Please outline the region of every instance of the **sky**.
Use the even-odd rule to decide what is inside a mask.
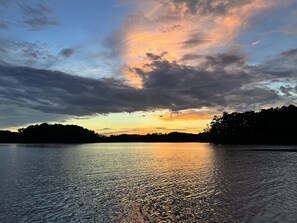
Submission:
[[[9,129],[14,130],[25,126],[44,122],[80,125],[105,135],[128,133],[128,134],[167,133],[173,131],[195,133],[203,131],[215,115],[219,115],[223,112],[238,112],[297,104],[297,2],[293,0],[123,0],[90,0],[86,1],[56,0],[0,0],[0,129]]]

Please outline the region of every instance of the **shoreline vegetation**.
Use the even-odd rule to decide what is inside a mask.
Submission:
[[[0,130],[0,143],[98,143],[111,142],[109,143],[118,142],[208,142],[207,133],[192,134],[186,133],[174,132],[166,134],[155,133],[151,134],[144,135],[132,134],[126,134],[106,136],[97,133],[79,126],[73,125],[51,124],[43,123],[39,125],[31,125],[25,128],[19,129],[18,132],[13,132],[5,130]]]
[[[31,125],[25,128],[19,129],[17,133],[6,130],[0,130],[0,143],[97,143],[104,142],[108,143],[117,142],[206,142],[218,144],[297,144],[297,107],[291,105],[286,107],[263,109],[259,112],[251,111],[240,113],[236,112],[230,113],[225,112],[220,116],[215,116],[211,122],[209,127],[202,132],[197,134],[174,132],[166,134],[155,133],[146,135],[128,134],[105,136],[79,126],[73,125],[51,124],[44,123],[37,125]]]

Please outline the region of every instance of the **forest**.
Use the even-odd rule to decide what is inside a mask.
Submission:
[[[280,108],[276,107],[276,108],[263,109],[259,112],[249,111],[241,113],[235,112],[229,114],[225,111],[221,117],[215,116],[211,122],[210,127],[207,131],[210,138],[210,142],[221,144],[297,144],[297,133],[296,129],[297,125],[297,108],[293,104],[288,106],[284,106]]]

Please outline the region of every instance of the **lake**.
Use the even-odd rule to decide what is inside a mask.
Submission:
[[[0,222],[6,223],[31,222],[297,222],[297,146],[218,146],[200,143],[115,143],[113,144],[83,144],[79,145],[47,144],[40,145],[0,144]]]

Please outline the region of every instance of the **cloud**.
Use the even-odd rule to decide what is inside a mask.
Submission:
[[[73,56],[75,54],[75,50],[71,48],[64,48],[66,49],[62,49],[60,52],[61,55],[67,58]]]
[[[3,22],[1,22],[0,20],[0,29],[8,29],[9,27],[8,23],[6,22],[1,21]]]
[[[293,95],[291,94],[295,94],[297,93],[296,88],[297,90],[297,85],[294,86],[296,87],[282,86],[280,87],[280,91],[285,95],[289,97]]]
[[[57,71],[53,71],[42,69],[36,69],[28,67],[13,66],[3,62],[0,63],[0,103],[12,105],[18,108],[14,112],[19,113],[19,117],[23,116],[22,109],[30,111],[50,117],[57,114],[60,119],[65,119],[65,116],[86,116],[96,114],[101,114],[125,112],[147,111],[167,109],[175,113],[183,110],[208,108],[212,114],[231,110],[241,111],[249,109],[259,109],[264,106],[291,103],[297,101],[296,94],[287,95],[280,94],[280,86],[286,86],[290,83],[295,83],[297,79],[297,69],[293,72],[291,67],[288,71],[268,70],[263,66],[248,66],[244,61],[244,56],[230,53],[221,53],[210,56],[200,55],[204,59],[196,66],[180,64],[176,62],[171,62],[160,56],[149,54],[150,62],[142,68],[134,68],[134,72],[142,79],[143,87],[139,89],[127,85],[124,80],[108,79],[94,79],[71,75]],[[8,114],[0,111],[0,115],[5,118]],[[276,87],[275,81],[279,81]]]
[[[257,87],[250,89],[237,89],[233,90],[230,94],[226,95],[225,99],[229,102],[228,103],[227,107],[232,107],[232,110],[237,111],[255,110],[259,110],[263,108],[263,107],[280,106],[286,104],[286,100],[284,100],[284,98],[279,95],[275,89],[269,89],[262,86],[263,87]]]
[[[58,122],[70,116],[65,116],[57,114],[53,114],[45,113],[32,109],[28,108],[29,107],[20,106],[16,103],[12,101],[7,100],[3,100],[1,97],[0,102],[0,124],[1,128],[7,128],[23,126],[25,125],[44,122]]]
[[[122,112],[149,111],[161,109],[168,109],[174,115],[159,117],[168,120],[175,120],[196,119],[202,116],[186,112],[179,112],[190,109],[200,109],[206,107],[210,109],[210,113],[214,114],[224,110],[242,111],[247,109],[259,109],[264,106],[289,104],[297,102],[296,86],[292,84],[297,82],[296,49],[290,49],[257,66],[250,66],[246,64],[246,58],[244,54],[230,51],[209,55],[187,54],[183,56],[182,60],[192,60],[193,64],[184,64],[183,62],[171,61],[167,59],[167,51],[156,54],[149,51],[145,53],[144,62],[137,67],[131,67],[131,72],[136,73],[142,83],[142,88],[135,88],[126,84],[124,80],[108,79],[95,79],[79,77],[56,71],[11,65],[2,61],[0,65],[0,103],[7,106],[0,109],[0,122],[4,126],[23,124],[28,120],[32,121],[45,120],[60,120],[74,116],[80,117],[96,114],[102,114]],[[18,54],[22,54],[36,61],[47,54],[41,42],[35,44],[24,42],[18,43],[1,41],[0,48],[2,52],[18,50]],[[32,119],[28,118],[30,114],[34,114]],[[7,109],[13,111],[8,114]],[[12,115],[19,118],[12,119]]]
[[[17,64],[30,66],[37,65],[47,67],[48,64],[54,59],[53,55],[50,54],[48,45],[42,42],[38,41],[33,42],[21,41],[0,40],[0,54],[1,58],[5,58],[8,61]]]
[[[186,54],[179,60],[182,61],[189,61],[194,60],[201,59],[203,56],[195,54]]]
[[[297,56],[297,48],[295,49],[291,49],[287,51],[282,52],[281,55],[289,57],[295,56],[293,57]]]
[[[260,42],[259,40],[251,43],[252,46],[255,46],[261,43]]]
[[[107,79],[98,80],[69,75],[61,72],[55,71],[36,69],[28,67],[21,67],[1,64],[0,69],[0,94],[1,100],[9,101],[21,107],[25,107],[46,113],[66,115],[75,115],[80,116],[98,113],[105,113],[141,110],[142,108],[136,105],[132,106],[134,100],[137,102],[143,100],[143,97],[134,89],[115,80]]]
[[[184,112],[172,112],[161,115],[156,115],[152,116],[160,120],[168,122],[175,121],[189,121],[206,120],[210,120],[217,114],[210,114],[198,112],[191,111],[188,111]]]
[[[61,24],[57,17],[53,16],[54,11],[45,1],[27,0],[29,1],[7,0],[1,0],[0,5],[0,11],[3,17],[8,17],[11,25],[27,27],[26,28],[33,31],[39,31],[51,26],[57,26]],[[0,27],[7,29],[8,23],[2,22]],[[18,16],[11,17],[12,12]]]
[[[273,75],[278,76],[282,76],[283,78],[296,76],[297,66],[297,52],[295,48],[280,53],[279,55],[273,56],[262,64],[258,65],[256,69],[260,71],[268,72]]]
[[[53,10],[45,4],[37,3],[38,4],[27,5],[29,4],[21,5],[21,6],[23,14],[23,21],[26,26],[31,30],[41,30],[47,27],[60,25],[60,23],[57,19],[50,16],[52,14]]]
[[[190,59],[189,55],[204,54],[211,52],[212,49],[217,49],[221,47],[227,47],[233,44],[240,30],[245,28],[248,24],[250,18],[259,12],[278,3],[274,2],[269,2],[262,0],[245,0],[241,1],[233,0],[215,0],[211,1],[197,0],[153,0],[149,1],[143,0],[133,1],[138,10],[134,12],[125,19],[121,28],[113,33],[105,42],[112,52],[117,54],[126,66],[123,71],[125,78],[129,81],[131,85],[141,88],[143,84],[138,74],[134,72],[132,68],[141,68],[144,64],[148,63],[146,55],[148,53],[159,55],[163,52],[167,53],[162,57],[170,62],[177,61],[184,64],[195,65],[196,60]]]
[[[183,128],[169,128],[165,127],[151,126],[153,127],[139,128],[135,127],[135,128],[116,128],[108,129],[110,128],[102,129],[96,129],[100,134],[107,135],[111,135],[130,134],[139,134],[143,135],[148,134],[162,132],[162,133],[179,132],[197,132],[198,130],[197,128],[189,127],[188,126]]]
[[[266,90],[262,89],[261,99],[254,96],[248,97],[246,95],[252,95],[252,91],[259,90],[255,88],[242,90],[244,86],[250,83],[256,82],[261,76],[253,72],[247,72],[248,67],[243,64],[243,58],[237,55],[221,54],[211,56],[205,56],[205,61],[197,66],[189,66],[181,65],[175,62],[161,61],[154,61],[149,65],[152,70],[148,71],[139,69],[135,70],[140,77],[141,75],[143,82],[143,92],[150,91],[155,93],[154,97],[150,97],[150,102],[158,108],[166,108],[175,111],[192,108],[211,107],[237,107],[242,106],[242,107],[256,103],[260,100],[270,102],[275,99],[271,97],[271,90],[267,90],[268,94],[264,94]],[[264,76],[269,79],[269,74]]]
[[[174,4],[175,3],[176,7],[180,7],[185,11],[191,13],[198,13],[202,15],[211,15],[209,14],[216,15],[225,15],[229,13],[229,11],[233,9],[238,7],[242,7],[254,1],[250,0],[244,0],[240,1],[234,0],[214,0],[210,1],[198,0],[173,0]]]
[[[196,33],[198,34],[194,34],[188,37],[190,38],[186,40],[182,42],[181,41],[182,47],[189,47],[191,48],[196,46],[199,45],[203,44],[210,41],[210,39],[208,39],[208,37],[200,33]]]

